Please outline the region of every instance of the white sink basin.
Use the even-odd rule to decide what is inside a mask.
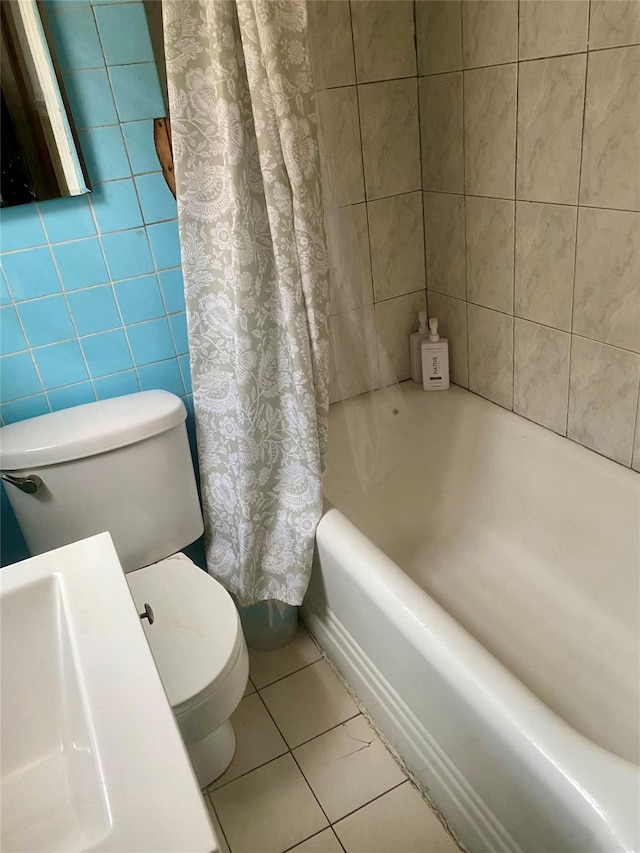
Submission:
[[[52,851],[102,851],[146,853],[209,853],[219,850],[193,772],[149,649],[110,536],[104,533],[0,570],[0,672],[1,676],[0,807],[0,849],[5,853]]]

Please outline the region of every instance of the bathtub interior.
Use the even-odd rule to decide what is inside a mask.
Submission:
[[[455,386],[443,394],[425,394],[410,381],[391,391],[374,392],[331,407],[329,452],[324,484],[326,497],[505,666],[562,719],[593,742],[631,762],[638,762],[640,635],[638,604],[640,597],[640,491],[636,474]]]

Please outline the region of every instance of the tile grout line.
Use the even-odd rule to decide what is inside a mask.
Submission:
[[[351,686],[310,632],[312,638],[320,650],[324,659],[343,685],[349,694],[362,715],[396,763],[411,785],[420,795],[425,804],[443,827],[449,836],[461,851],[467,850],[454,835],[445,819],[432,800],[426,788],[421,786],[417,777],[404,761],[371,716],[366,707],[360,700]]]
[[[143,223],[146,244],[153,264],[153,271],[160,295],[161,302],[164,309],[165,320],[169,329],[169,334],[174,350],[174,354],[173,358],[177,360],[180,356],[176,342],[172,325],[168,318],[168,314],[164,296],[159,279],[159,273],[155,256],[148,231],[148,226],[145,220],[144,214],[141,202],[140,194],[137,182],[132,178],[132,180],[137,201]],[[179,222],[176,215],[175,221],[177,225],[181,259],[180,268],[182,271],[182,244],[180,239],[179,226]],[[187,388],[185,384],[179,364],[178,365],[178,371],[183,391],[187,394]],[[188,318],[186,300],[185,301],[185,323],[188,323]],[[140,388],[142,388],[139,375],[136,371]],[[125,328],[125,334],[129,344],[129,336]]]
[[[407,784],[411,787],[411,782],[408,776],[404,776],[406,777],[400,782],[392,786],[385,791],[375,796],[370,800],[355,809],[352,810],[339,818],[330,824],[331,828],[335,827],[336,825],[350,817],[395,790]]]
[[[208,790],[206,788],[204,793],[203,791],[203,797],[207,798],[213,810],[217,820],[219,826],[223,836],[224,841],[227,847],[231,853],[233,853],[231,846],[228,839],[218,812]],[[215,833],[215,827],[214,830]]]
[[[287,747],[286,751],[259,765],[214,789],[209,786],[202,793],[209,798],[224,834],[224,827],[217,811],[211,795],[253,772],[266,766],[290,754],[301,775],[327,821],[327,825],[311,835],[299,840],[293,845],[282,852],[287,853],[308,840],[331,828],[342,849],[346,853],[345,849],[333,828],[336,824],[359,811],[404,784],[411,782],[403,767],[401,769],[405,778],[400,782],[392,786],[334,821],[330,819],[306,776],[293,751],[311,742],[338,728],[358,716],[364,716],[361,712],[337,724],[294,747],[290,747],[287,741],[261,695],[259,690],[255,690],[273,723]],[[394,757],[385,743],[379,738],[388,753]],[[225,834],[225,839],[232,853],[233,851]]]
[[[103,62],[103,66],[96,66],[95,70],[102,68],[107,69],[107,60],[102,37],[96,13],[96,7],[94,3],[90,2],[89,6],[97,37]],[[113,98],[113,91],[111,90],[110,81],[109,82],[109,87],[112,98]],[[75,69],[67,69],[72,71]],[[107,73],[107,80],[108,78],[108,71]],[[114,107],[115,105],[115,98],[114,100]],[[117,108],[116,113],[117,115]]]
[[[72,313],[67,294],[63,286],[63,279],[59,268],[57,259],[53,251],[51,243],[48,242],[49,253],[60,284],[61,292],[69,317],[72,327],[75,333],[75,338],[70,338],[65,341],[56,341],[44,346],[52,346],[74,340],[77,341],[77,345],[87,374],[87,379],[78,380],[80,382],[89,380],[95,401],[98,399],[86,356],[80,342],[80,336],[77,328],[76,321]],[[40,224],[49,241],[48,233],[46,229],[39,203],[37,206],[37,213],[40,219]],[[50,409],[53,413],[54,410],[48,395],[48,391],[55,391],[59,388],[46,389],[43,381],[44,394]],[[61,388],[69,387],[69,382],[58,387]],[[32,356],[34,363],[36,363],[36,358]],[[31,348],[32,351],[36,350],[40,348]]]
[[[330,828],[333,835],[343,852],[343,853],[347,853],[347,851],[345,847],[339,837],[333,825],[331,825]]]
[[[359,716],[361,716],[361,711],[358,709],[357,713],[350,716],[340,722],[333,725],[324,731],[305,740],[290,749],[293,751],[307,745],[313,741],[316,740],[324,735],[337,729],[341,726],[355,719]]]
[[[93,202],[90,198],[89,203],[89,208],[94,221],[95,226],[98,232],[98,242],[104,265],[109,277],[109,284],[118,315],[121,321],[125,342],[131,362],[131,369],[133,369],[136,380],[138,386],[138,390],[141,390],[140,378],[136,366],[133,354],[127,334],[120,306],[118,301],[113,278],[108,262],[101,235],[98,229],[98,220],[94,208]]]
[[[640,426],[640,417],[638,413],[640,412],[640,376],[639,378],[636,396],[636,415],[633,432],[631,448],[631,458],[630,465],[624,467],[628,467],[633,470],[637,470],[633,468],[635,456],[636,442],[640,433],[639,434]]]
[[[466,342],[467,346],[466,363],[466,386],[469,390],[470,382],[470,335],[469,328],[470,324],[468,291],[468,250],[467,227],[467,214],[466,203],[467,199],[466,186],[466,130],[465,107],[465,75],[464,71],[455,73],[461,73],[462,77],[461,96],[462,124],[462,143],[463,191],[462,195],[463,203],[464,253],[465,319]],[[464,18],[462,4],[462,0],[460,0],[460,41],[461,57],[464,58]]]
[[[348,4],[351,43],[351,49],[354,71],[354,84],[358,122],[358,130],[360,141],[360,161],[362,169],[363,185],[369,264],[371,279],[371,292],[373,299],[371,306],[373,317],[373,325],[375,336],[375,360],[373,367],[378,376],[368,376],[370,388],[377,388],[380,383],[381,370],[380,365],[380,344],[378,338],[376,311],[376,294],[374,276],[373,254],[371,247],[371,233],[369,203],[375,199],[370,199],[364,159],[364,146],[362,128],[360,97],[360,86],[367,85],[358,81],[358,74],[355,53],[355,41],[352,8],[351,0]],[[371,364],[371,359],[369,353],[366,360]]]
[[[95,219],[94,222],[96,231],[92,234],[64,240],[52,241],[47,237],[47,241],[16,249],[5,250],[1,253],[1,257],[15,255],[21,252],[28,252],[36,249],[76,243],[142,229],[178,221],[177,216],[166,218],[146,223],[143,218],[142,224],[131,227],[121,228],[105,231],[100,229]],[[122,183],[130,181],[136,186],[133,175],[127,178],[120,178],[109,181],[96,183],[96,186],[104,186],[108,184]],[[69,196],[65,198],[81,198],[86,196],[90,207],[93,207],[92,193],[90,192],[81,196]],[[50,199],[36,203],[38,207],[42,204],[57,199]],[[158,270],[182,268],[176,265]],[[161,174],[161,172],[152,172],[147,174]],[[135,278],[139,276],[130,276],[127,278]],[[46,235],[46,227],[42,225]],[[127,279],[115,279],[119,281]]]
[[[333,725],[318,734],[299,743],[294,746],[290,746],[288,741],[283,732],[282,732],[261,693],[264,688],[259,688],[256,691],[268,713],[290,752],[302,746],[307,744],[326,733],[333,730],[360,715],[360,711]],[[279,680],[280,682],[291,676],[320,662],[329,662],[324,655],[320,659],[300,669],[293,672]],[[348,690],[350,697],[352,694]],[[274,684],[279,682],[273,682]]]
[[[43,296],[30,299],[20,300],[19,302],[9,303],[3,307],[14,307],[18,305],[25,305],[40,302],[60,295],[65,292],[71,294],[84,293],[104,287],[108,287],[110,282],[104,282],[96,285],[90,285],[86,287],[73,289],[67,291],[63,290],[58,293],[53,293]],[[149,317],[142,320],[137,320],[121,324],[128,326],[138,326],[147,323],[153,322],[164,317],[171,317],[185,313],[179,310],[164,313],[154,317]],[[83,338],[110,331],[120,326],[113,326],[97,332],[89,332],[80,336]],[[139,277],[141,279],[151,276],[155,277],[155,273],[150,273]],[[35,349],[45,345],[41,345],[26,347]],[[69,340],[74,338],[60,338],[59,341]],[[127,280],[131,282],[139,280],[135,278]],[[113,284],[120,284],[120,279]],[[14,352],[23,352],[26,350],[18,350]]]
[[[117,279],[113,280],[115,284],[134,282],[147,277],[164,272],[171,272],[182,269],[179,267],[170,267],[165,269],[130,277],[125,279]],[[40,296],[21,298],[16,298],[12,296],[12,300],[13,304],[21,304],[45,299],[59,294],[55,292],[44,294]],[[97,288],[108,284],[108,282],[101,282],[97,284],[93,284],[71,289],[68,292],[76,293]],[[170,314],[184,313],[182,309],[170,312]],[[68,245],[68,243],[63,244],[55,243],[50,246]],[[51,248],[46,244],[42,246],[33,248]],[[133,322],[129,324],[130,326],[145,320]],[[6,307],[11,303],[6,303],[8,304],[2,307]],[[108,232],[112,234],[117,232]],[[130,229],[133,230],[140,230],[138,229]]]
[[[288,847],[281,853],[294,853],[299,846],[316,837],[327,830],[333,832],[331,825],[325,827],[293,845],[293,846]],[[343,852],[345,847],[340,846]]]
[[[596,338],[578,334],[569,329],[565,329],[558,326],[554,326],[536,319],[515,313],[515,306],[513,314],[508,313],[487,305],[467,299],[463,299],[432,287],[431,291],[449,299],[483,308],[496,313],[501,314],[506,317],[511,317],[515,320],[522,320],[526,322],[556,331],[562,334],[566,334],[572,337],[578,337],[616,349],[631,353],[637,355],[638,351],[610,343],[607,341]],[[569,205],[546,202],[540,202],[540,204],[554,204],[561,207],[570,207],[576,211],[576,216],[579,209],[577,205]],[[483,196],[470,196],[481,198],[492,198]],[[514,201],[513,199],[497,199],[499,200]],[[459,195],[461,194],[443,193],[450,195]],[[618,209],[612,208],[610,210],[617,212]],[[584,204],[579,207],[589,207]],[[597,209],[607,209],[605,208],[594,208]],[[517,202],[523,200],[514,200]],[[637,211],[628,211],[634,213]]]
[[[275,684],[279,683],[292,675],[296,674],[310,667],[319,662],[322,658],[321,657],[316,660],[308,663],[298,668],[293,670],[289,673],[265,684],[259,687],[258,688],[254,683],[255,691],[259,692],[270,687]],[[352,310],[358,310],[357,308]]]
[[[105,333],[95,333],[97,334],[85,336],[81,339],[69,338],[41,346],[34,349],[30,349],[8,354],[2,358],[9,358],[15,355],[22,355],[29,354],[50,347],[54,346],[59,343],[66,343],[76,340],[85,340]],[[44,387],[43,390],[20,397],[8,399],[3,401],[2,405],[16,403],[27,400],[46,394]],[[122,374],[135,371],[135,367],[131,366],[121,370],[112,372],[101,376],[93,377],[94,381],[98,381],[124,375]],[[76,387],[89,379],[81,379],[58,386],[47,390],[52,391],[57,391],[66,388]],[[146,367],[151,365],[164,364],[181,358],[183,356],[174,356],[151,362],[141,366]],[[192,396],[192,392],[186,392],[178,396],[182,398]],[[118,326],[114,329],[106,330],[106,332],[117,331]]]
[[[346,853],[346,849],[343,845],[335,829],[336,825],[350,817],[356,814],[363,809],[406,784],[411,785],[410,779],[406,776],[402,781],[394,785],[385,791],[377,795],[365,803],[342,816],[333,822],[329,822],[328,826],[288,848],[281,853],[290,853],[295,850],[298,846],[315,837],[328,829],[332,830],[342,849]]]
[[[443,190],[424,189],[423,192],[439,195],[444,195],[460,197],[470,197],[472,198],[535,204],[577,209],[578,207],[583,208],[616,212],[623,212],[636,214],[640,213],[640,209],[608,207],[600,205],[593,205],[578,203],[573,204],[537,199],[523,198],[516,196],[511,197],[491,195],[484,195],[477,193],[460,193]],[[396,195],[408,195],[418,191],[413,190],[406,193],[400,193]],[[363,202],[358,202],[353,205],[345,205],[342,207],[354,206]],[[385,196],[378,200],[385,198],[392,198],[397,196]]]
[[[588,53],[604,52],[610,50],[618,50],[640,46],[640,42],[632,42],[619,45],[610,45],[598,48],[590,48],[588,45],[584,50],[580,50],[557,54],[547,54],[539,56],[519,58],[505,62],[492,63],[481,65],[462,66],[458,68],[418,75],[420,77],[431,77],[444,76],[448,74],[454,74],[467,71],[472,71],[485,70],[489,68],[499,67],[503,67],[521,62],[531,63],[582,55]],[[383,80],[371,82],[387,82]],[[341,87],[331,87],[334,88],[343,88]]]
[[[323,90],[332,90],[350,87],[356,85],[373,85],[401,80],[410,79],[413,75],[420,78],[442,76],[467,71],[483,70],[494,67],[502,67],[513,64],[515,61],[532,62],[563,58],[582,54],[588,52],[600,52],[640,46],[640,42],[631,42],[618,45],[609,45],[598,48],[592,48],[588,47],[584,50],[573,51],[557,54],[547,54],[539,56],[525,57],[519,60],[481,65],[461,66],[460,68],[456,68],[424,74],[420,74],[418,68],[418,74],[389,78],[384,78],[354,83],[341,84],[336,86],[324,86]],[[97,70],[95,69],[82,69],[86,70]]]
[[[293,845],[282,852],[287,853],[312,838],[330,828],[342,850],[346,851],[334,828],[335,824],[354,814],[402,785],[411,781],[403,768],[401,768],[404,776],[403,780],[377,795],[334,821],[330,819],[306,776],[293,751],[319,738],[343,725],[347,722],[359,716],[364,716],[359,709],[357,714],[342,721],[294,747],[290,746],[283,733],[269,709],[261,694],[261,690],[287,678],[323,660],[328,663],[326,656],[323,651],[309,631],[304,623],[300,623],[301,627],[320,653],[320,659],[291,672],[261,689],[256,688],[254,693],[248,694],[248,696],[257,695],[287,748],[285,752],[244,773],[215,789],[208,787],[202,793],[209,798],[224,834],[224,828],[214,804],[212,795],[218,790],[222,790],[228,785],[273,762],[278,760],[286,755],[290,754],[301,775],[312,794],[327,821],[327,825],[311,835],[299,840]],[[394,758],[386,743],[379,738],[385,749]],[[345,687],[351,697],[353,692],[347,688],[341,677],[340,681]],[[225,834],[225,839],[230,849],[232,849]],[[333,666],[329,667],[335,672]]]
[[[301,769],[293,753],[293,749],[289,744],[284,734],[281,730],[262,696],[261,696],[259,689],[257,692],[260,700],[288,749],[288,752],[283,754],[284,755],[289,754],[305,782],[322,813],[327,821],[327,825],[330,826],[330,821],[315,792],[309,783]],[[304,839],[297,843],[301,843],[306,839]]]
[[[515,199],[517,195],[518,173],[518,140],[519,118],[519,83],[520,61],[520,2],[518,2],[516,9],[517,24],[516,43],[516,70],[515,93],[515,131],[514,146],[513,223],[513,244],[512,249],[513,267],[511,285],[512,290],[511,315],[512,328],[511,333],[512,343],[511,366],[512,380],[511,411],[514,411],[515,403],[516,379],[516,361],[515,357],[516,347],[515,297],[516,277],[517,216],[517,203]]]
[[[606,207],[608,206],[579,203],[573,204],[537,199],[484,195],[473,193],[457,193],[444,190],[423,189],[416,187],[415,189],[372,198],[368,201],[374,202],[422,192],[426,192],[439,195],[450,195],[462,197],[482,198],[570,208],[580,208],[637,214],[640,213],[640,208]],[[118,229],[111,231],[98,231],[93,234],[66,240],[40,243],[15,249],[3,250],[0,257],[16,255],[21,252],[26,252],[37,249],[76,243],[114,234],[119,234],[178,221],[176,216],[147,223],[131,228]],[[120,178],[104,182],[97,182],[95,186],[132,180],[139,175],[135,175],[128,178]],[[343,209],[366,204],[365,200],[339,205],[333,209]],[[173,266],[159,269],[155,268],[157,272],[173,269],[180,269],[180,266]],[[141,276],[130,276],[125,279],[116,279],[117,281],[134,279]],[[143,174],[162,174],[156,171]],[[13,301],[26,301],[15,299]]]
[[[292,750],[291,752],[291,756],[299,772],[308,788],[311,792],[316,802],[327,822],[327,827],[331,827],[331,821],[315,792],[295,756]],[[302,841],[297,843],[303,843]]]
[[[30,397],[43,395],[50,412],[52,411],[50,402],[45,389],[39,367],[33,354],[33,349],[30,344],[27,336],[25,327],[17,307],[17,303],[13,299],[13,294],[5,275],[6,286],[13,301],[4,307],[12,306],[16,315],[20,329],[27,344],[27,349],[21,350],[16,353],[6,354],[11,356],[23,353],[28,353],[32,365],[35,373],[40,384],[40,391],[33,395],[26,395]],[[54,266],[55,271],[62,291],[62,284],[57,267],[54,262],[53,255],[50,246],[48,246],[49,256]],[[46,235],[47,235],[39,206],[40,205],[36,204],[36,213],[41,227]],[[3,400],[2,405],[9,402],[15,402],[12,400]],[[14,398],[16,400],[25,398]],[[2,420],[4,424],[4,416]]]
[[[587,50],[585,62],[582,120],[578,176],[577,199],[575,218],[576,223],[574,249],[571,300],[570,332],[566,398],[567,406],[564,435],[569,438],[569,425],[571,398],[571,372],[573,356],[574,336],[574,322],[576,278],[580,221],[580,200],[582,177],[583,155],[585,131],[589,59],[589,51]],[[591,35],[591,24],[592,2],[589,0],[588,9],[587,44],[588,48]]]
[[[218,790],[247,775],[255,770],[268,764],[276,760],[286,754],[309,742],[326,733],[327,732],[323,732],[306,741],[299,744],[294,747],[290,747],[289,744],[281,730],[277,724],[264,699],[261,695],[260,691],[293,675],[321,661],[322,657],[319,658],[319,659],[297,670],[293,671],[287,675],[282,677],[276,681],[264,686],[266,688],[256,688],[253,681],[250,682],[254,685],[254,691],[253,692],[242,697],[242,699],[249,698],[250,696],[257,695],[260,699],[263,706],[264,707],[281,737],[286,747],[286,751],[277,756],[274,757],[226,782],[218,788],[211,790]],[[348,721],[346,720],[326,730],[328,732]],[[207,786],[206,790],[209,791],[211,787]],[[210,784],[215,784],[216,780]],[[314,639],[313,638],[309,635],[310,639]],[[350,717],[349,720],[355,717]]]
[[[212,787],[220,780],[218,779],[215,780],[204,789],[208,794],[212,794],[224,789],[235,782],[246,777],[255,771],[261,769],[285,756],[291,752],[285,740],[285,745],[287,748],[281,753],[232,778],[220,784],[216,787]]]
[[[422,226],[423,258],[424,286],[425,307],[427,314],[427,319],[429,316],[429,294],[428,280],[429,274],[427,260],[427,245],[426,212],[424,184],[423,163],[423,143],[420,86],[419,70],[418,29],[416,1],[413,5],[414,45],[416,67],[416,87],[418,131],[420,182],[421,192]]]

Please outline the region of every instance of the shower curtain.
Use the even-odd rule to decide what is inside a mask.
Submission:
[[[310,572],[316,526],[322,510],[321,471],[326,440],[328,349],[328,273],[312,80],[307,39],[307,12],[302,0],[163,0],[165,47],[184,280],[208,570],[246,606],[272,598],[292,606],[302,603]]]

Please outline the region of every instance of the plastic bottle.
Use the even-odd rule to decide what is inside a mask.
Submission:
[[[421,349],[423,384],[424,390],[445,390],[449,388],[449,355],[447,338],[440,338],[438,331],[438,319],[432,317],[429,321],[429,337],[421,342]]]

